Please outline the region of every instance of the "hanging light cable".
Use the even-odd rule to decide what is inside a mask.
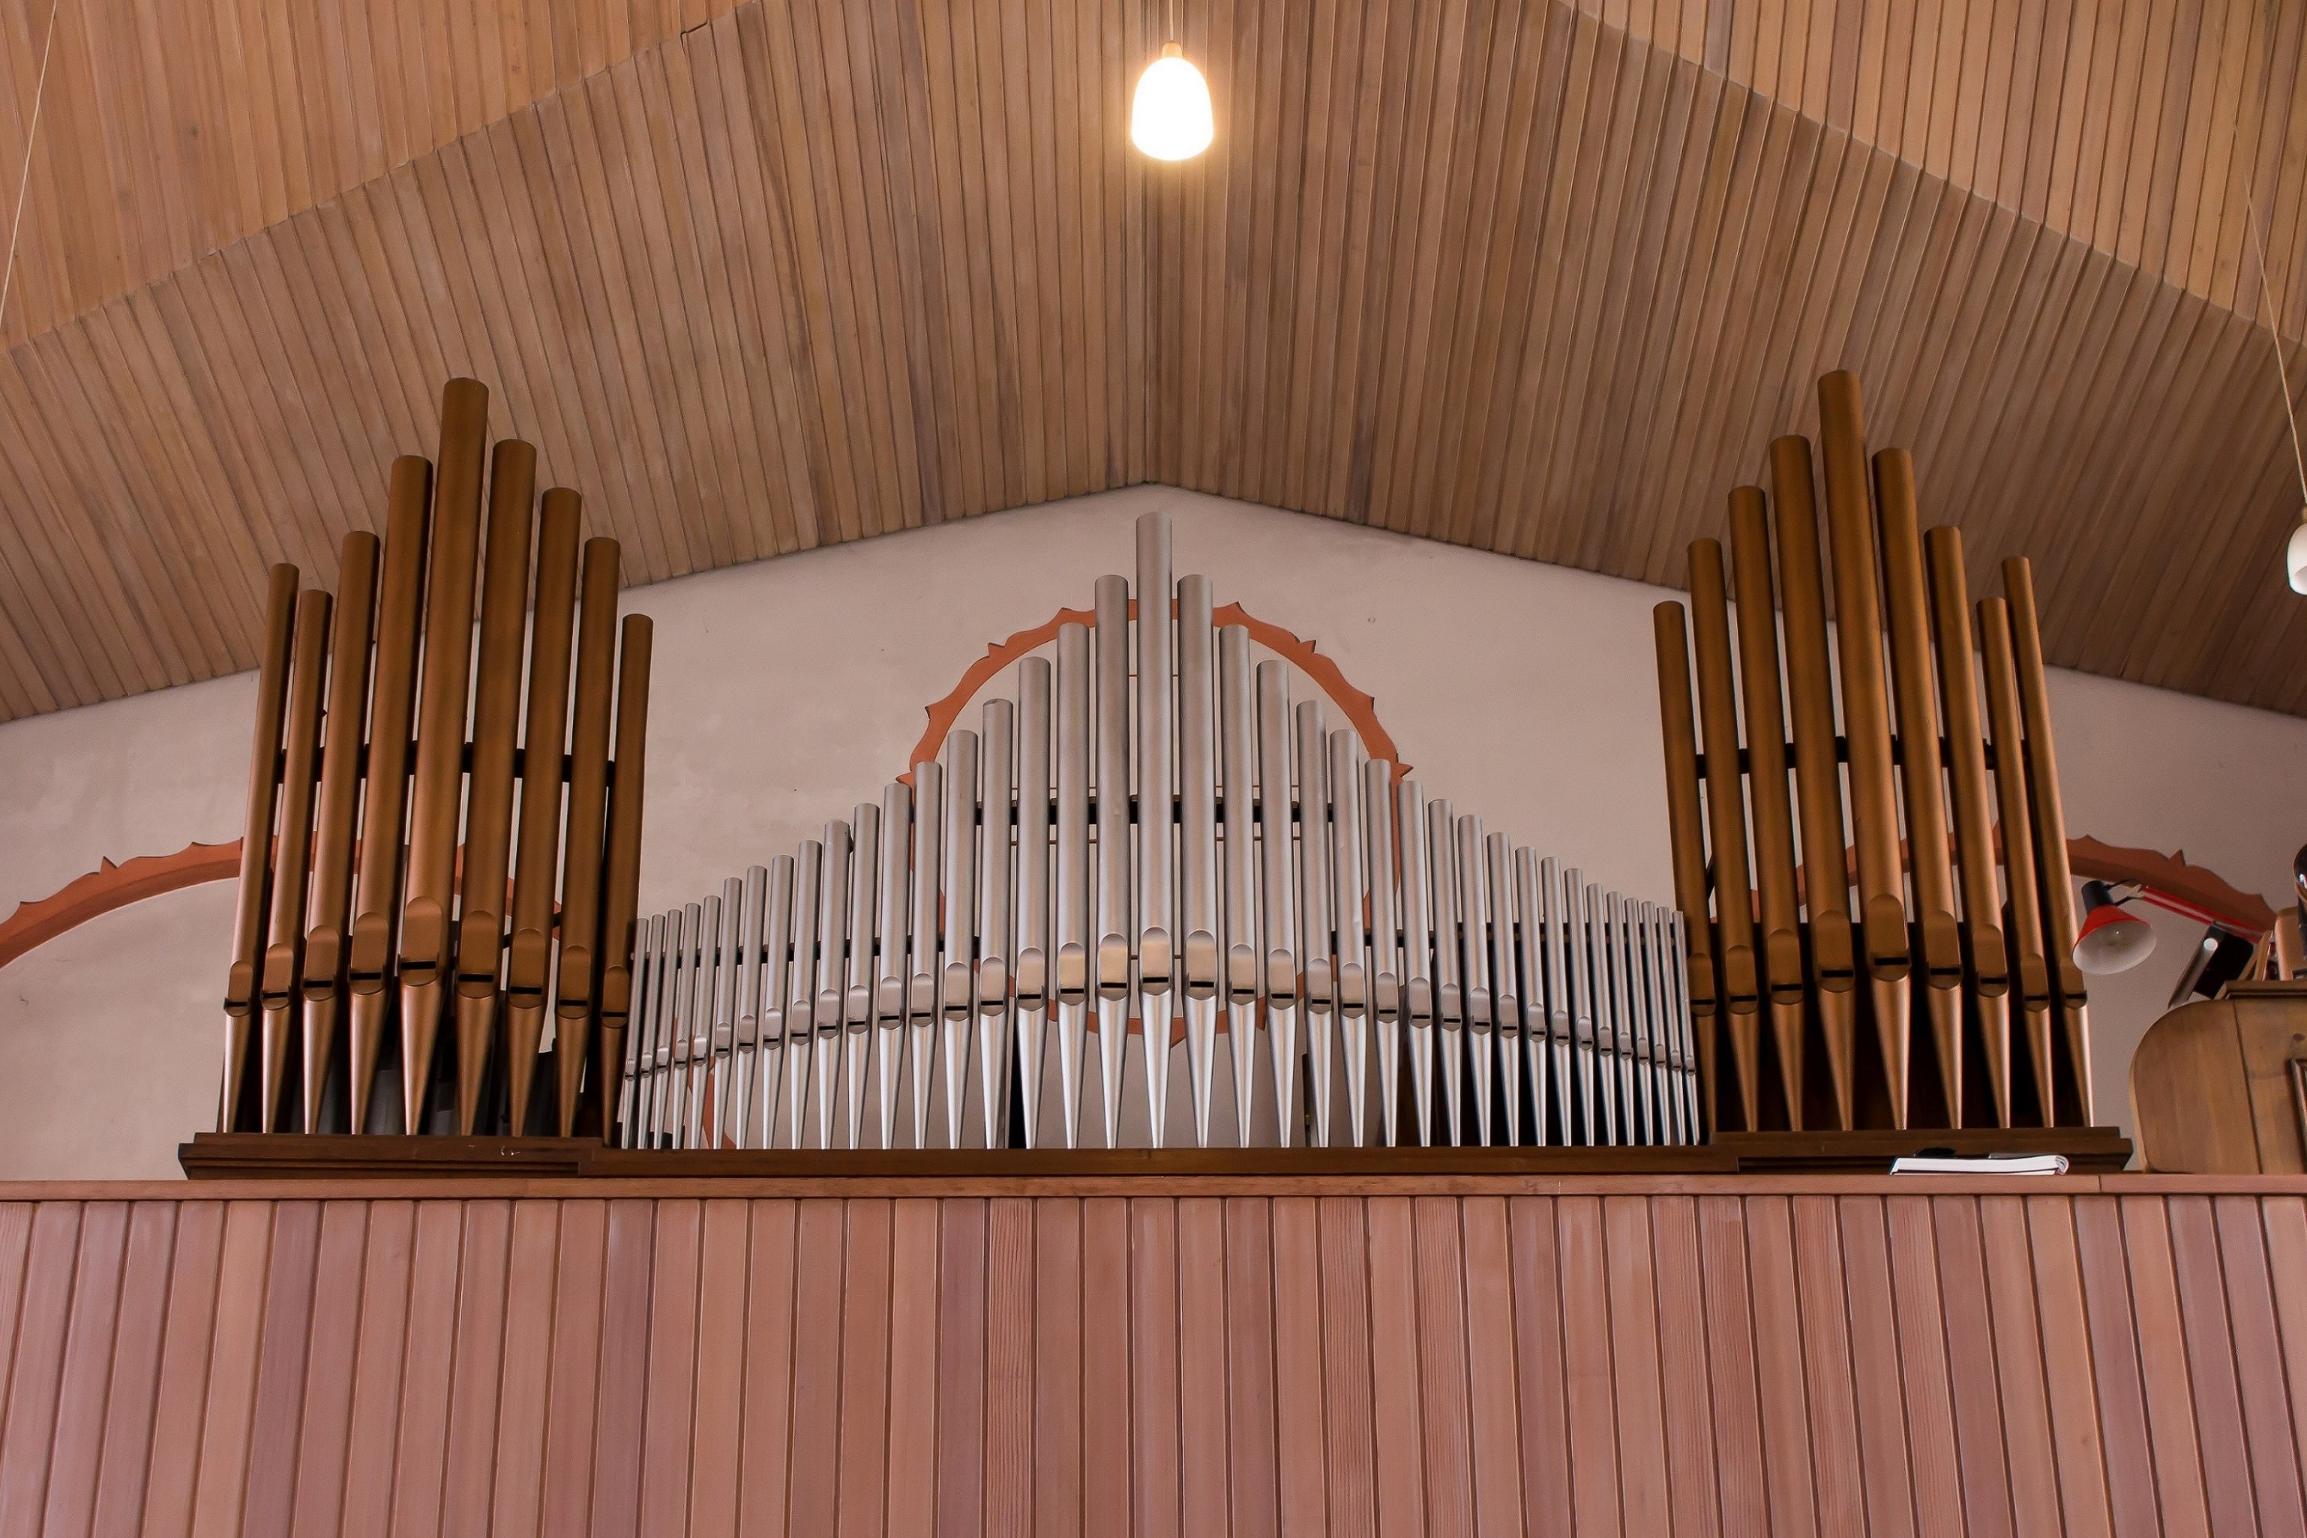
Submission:
[[[1170,0],[1167,38],[1159,56],[1143,71],[1133,96],[1129,133],[1132,144],[1150,157],[1167,161],[1188,160],[1206,150],[1214,138],[1214,121],[1210,93],[1204,76],[1183,54],[1177,21],[1177,0]]]
[[[2300,521],[2291,534],[2286,548],[2285,569],[2290,587],[2296,592],[2307,596],[2307,449],[2303,449],[2294,398],[2289,387],[2285,347],[2278,323],[2255,198],[2251,167],[2246,166],[2243,173],[2247,231],[2259,271],[2262,319],[2273,350],[2283,408],[2301,494]],[[2241,100],[2231,127],[2230,160],[2235,160],[2240,138]],[[2253,37],[2257,36],[2257,12],[2253,16]]]

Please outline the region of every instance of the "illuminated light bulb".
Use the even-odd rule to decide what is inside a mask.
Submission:
[[[1142,73],[1133,97],[1130,124],[1130,141],[1147,156],[1168,162],[1191,159],[1208,148],[1215,134],[1210,92],[1202,73],[1184,57],[1178,42],[1165,43],[1161,55]]]

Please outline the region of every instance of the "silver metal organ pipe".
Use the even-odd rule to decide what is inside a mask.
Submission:
[[[909,924],[911,948],[907,1006],[907,1076],[913,1147],[930,1147],[928,1132],[932,1092],[932,1063],[940,979],[938,955],[941,916],[939,910],[939,869],[943,841],[944,769],[937,762],[927,760],[913,765],[913,799],[912,880]]]
[[[1556,1125],[1564,1144],[1579,1141],[1575,1124],[1576,1034],[1572,1008],[1574,951],[1565,947],[1565,934],[1573,906],[1565,899],[1562,873],[1553,857],[1538,861],[1538,885],[1542,916],[1542,964],[1546,983],[1545,1016]]]
[[[792,995],[790,983],[796,861],[792,855],[776,855],[769,861],[763,914],[762,959],[759,998],[760,1023],[757,1080],[756,1145],[762,1148],[774,1147],[778,1126],[787,1050],[787,1025]]]
[[[844,1012],[852,855],[852,832],[846,821],[829,820],[824,829],[818,929],[818,959],[813,1017],[814,1035],[810,1052],[810,1100],[813,1113],[809,1147],[834,1148],[839,1056]]]
[[[1370,907],[1369,1002],[1377,1055],[1379,1128],[1385,1146],[1399,1144],[1400,1034],[1403,1028],[1403,986],[1394,829],[1395,811],[1393,764],[1373,758],[1362,763],[1363,787],[1362,798]]]
[[[895,1147],[909,971],[911,792],[903,782],[893,782],[884,789],[880,823],[880,856],[877,880],[876,959],[874,978],[872,1049],[876,1119],[882,1148]]]
[[[708,905],[717,912],[718,898],[708,898],[705,903],[686,904],[681,914],[679,983],[673,1027],[674,1091],[666,1104],[667,1120],[675,1147],[693,1147],[694,1129],[702,1108],[702,1059],[706,1054],[709,1038],[705,1017],[710,995],[703,991],[703,958],[710,944],[704,923]]]
[[[721,892],[712,1047],[712,1079],[713,1120],[706,1146],[718,1148],[728,1136],[736,1057],[736,1017],[740,978],[739,933],[743,917],[744,883],[740,877],[725,878]]]
[[[1522,1085],[1523,1030],[1521,992],[1517,979],[1515,889],[1510,875],[1511,847],[1504,833],[1489,833],[1484,843],[1488,931],[1486,939],[1491,982],[1491,1009],[1497,1069],[1497,1093],[1502,1115],[1502,1142],[1511,1147],[1520,1144],[1520,1108]]]
[[[1514,850],[1512,876],[1519,919],[1515,940],[1516,961],[1520,972],[1524,1077],[1530,1120],[1530,1142],[1536,1146],[1548,1146],[1549,1092],[1551,1057],[1548,999],[1549,989],[1545,966],[1548,909],[1540,880],[1540,861],[1531,849]]]
[[[1596,981],[1592,935],[1594,920],[1589,901],[1590,890],[1579,868],[1571,867],[1563,871],[1573,1040],[1575,1045],[1576,1108],[1581,1141],[1592,1145],[1604,1142],[1600,1107],[1597,1100]]]
[[[1021,661],[1019,677],[1019,763],[1017,957],[1014,980],[1018,1029],[1016,1069],[1025,1147],[1039,1147],[1039,1123],[1045,1031],[1051,999],[1051,859],[1053,851],[1053,764],[1051,750],[1051,666],[1045,658],[1029,657]]]
[[[1014,934],[1014,811],[1016,799],[1016,707],[1008,700],[988,700],[981,713],[981,760],[978,930],[981,948],[976,977],[978,1085],[983,1105],[985,1147],[1006,1147],[1008,1136],[1008,1067],[1013,1044],[1011,998]]]
[[[1411,1100],[1420,1146],[1433,1145],[1436,1000],[1433,967],[1435,940],[1430,829],[1422,790],[1417,782],[1406,780],[1396,788],[1397,826],[1402,845],[1404,1003],[1411,1074]]]
[[[1491,1141],[1490,1102],[1495,1061],[1493,1007],[1495,995],[1487,933],[1489,921],[1485,871],[1485,835],[1481,818],[1470,814],[1457,818],[1457,867],[1461,937],[1462,995],[1467,1022],[1468,1095],[1471,1100],[1475,1144],[1488,1145]]]
[[[1258,952],[1255,758],[1257,715],[1250,637],[1243,626],[1228,626],[1219,632],[1220,742],[1223,789],[1223,857],[1224,879],[1222,980],[1233,1081],[1238,1147],[1252,1145],[1257,1099],[1256,1029],[1260,973]]]
[[[946,742],[944,827],[940,858],[944,920],[940,1001],[941,1076],[946,1097],[948,1148],[962,1148],[975,973],[976,943],[978,739],[973,731],[955,730]]]
[[[1096,881],[1094,913],[1089,912],[1086,879],[1080,901],[1087,916],[1081,933],[1086,971],[1071,1016],[1069,1069],[1064,1086],[1068,1147],[1075,1145],[1078,1129],[1083,1022],[1088,1008],[1095,1007],[1099,1025],[1101,1130],[1107,1147],[1117,1146],[1133,982],[1132,866],[1133,820],[1131,782],[1129,586],[1125,578],[1112,575],[1099,578],[1095,592],[1095,673]],[[1077,725],[1072,738],[1086,771],[1089,748],[1085,728]],[[1087,810],[1069,824],[1086,851]],[[1080,670],[1088,688],[1087,660]],[[1060,752],[1068,739],[1061,733]]]
[[[1176,975],[1174,887],[1175,659],[1170,528],[1166,517],[1152,517],[1137,525],[1137,711],[1139,1015],[1143,1025],[1146,1091],[1152,1144],[1160,1147],[1166,1132],[1169,1047]]]
[[[853,841],[847,926],[848,948],[839,1049],[841,1094],[837,1127],[840,1147],[863,1147],[864,1095],[873,1021],[875,968],[881,938],[878,924],[882,834],[881,809],[867,801],[852,808]]]
[[[641,938],[636,997],[641,1001],[635,1024],[628,1034],[626,1078],[622,1100],[622,1147],[633,1148],[645,1146],[645,1096],[654,1078],[653,1035],[664,970],[664,917],[659,914],[649,916],[640,928]]]
[[[748,1147],[759,1118],[753,1109],[760,1055],[764,921],[766,914],[768,871],[764,865],[749,866],[743,879],[738,938],[737,996],[732,1045],[732,1135],[736,1147]]]
[[[1057,636],[1055,745],[1057,753],[1055,977],[1063,1146],[1078,1147],[1082,1068],[1089,995],[1100,979],[1092,976],[1090,881],[1089,630],[1077,624],[1061,625]],[[1115,767],[1108,758],[1108,712],[1120,710],[1127,690],[1127,660],[1113,647],[1108,612],[1117,578],[1099,583],[1099,774],[1104,776]],[[1098,802],[1098,868],[1103,896],[1116,868],[1126,877],[1126,859],[1118,857],[1112,839],[1126,846],[1129,833],[1127,775],[1124,769],[1112,783],[1100,778]],[[1107,1071],[1102,1084],[1106,1146],[1116,1143],[1122,1049],[1127,1016],[1126,992],[1114,1011],[1100,1005],[1100,1052]],[[1106,673],[1117,659],[1121,676],[1118,695],[1108,698]],[[1122,950],[1124,988],[1127,981],[1126,938],[1117,930],[1111,938]],[[1098,923],[1116,922],[1113,914],[1101,908]],[[1126,901],[1119,920],[1126,925]]]
[[[1462,1090],[1465,1069],[1463,984],[1460,964],[1462,924],[1455,821],[1449,801],[1437,799],[1427,804],[1429,856],[1432,866],[1433,911],[1436,931],[1434,957],[1437,1062],[1435,1070],[1442,1096],[1448,1143],[1459,1147],[1465,1142]]]
[[[1333,978],[1337,1015],[1337,1040],[1346,1105],[1346,1122],[1350,1146],[1366,1145],[1370,974],[1365,943],[1365,882],[1362,846],[1364,831],[1361,809],[1361,749],[1357,735],[1348,728],[1328,734],[1329,768],[1328,787],[1333,855],[1333,916],[1337,961]]]
[[[785,1008],[786,1046],[778,1134],[786,1148],[798,1149],[806,1145],[808,1088],[814,1045],[815,999],[821,915],[820,896],[826,865],[826,852],[821,841],[809,840],[799,845],[792,902],[792,954],[787,976],[787,1000]]]
[[[1332,1142],[1332,1079],[1334,1064],[1335,956],[1333,926],[1326,732],[1320,703],[1308,700],[1297,705],[1295,714],[1298,823],[1300,948],[1305,1006],[1306,1070],[1310,1079],[1311,1144],[1328,1147]]]
[[[1257,784],[1263,931],[1263,983],[1266,1001],[1269,1054],[1280,1144],[1290,1146],[1296,1133],[1297,1027],[1300,981],[1296,897],[1294,780],[1291,759],[1291,720],[1287,666],[1270,660],[1257,666],[1258,780]]]
[[[1215,1039],[1220,987],[1216,804],[1215,678],[1211,589],[1207,576],[1189,575],[1179,580],[1179,733],[1183,949],[1181,955],[1187,1048],[1196,1144],[1207,1147],[1215,1072]]]

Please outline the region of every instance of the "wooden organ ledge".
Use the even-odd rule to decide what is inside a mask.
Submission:
[[[2307,1532],[2307,1178],[2092,1175],[2031,1179],[1539,1175],[1186,1176],[898,1179],[394,1179],[0,1186],[0,1531],[675,1533],[2040,1533]]]

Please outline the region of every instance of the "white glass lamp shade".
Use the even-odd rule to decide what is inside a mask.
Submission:
[[[2303,521],[2293,531],[2289,539],[2285,564],[2290,587],[2297,593],[2307,596],[2307,521]],[[2307,508],[2302,508],[2303,520],[2307,520]]]
[[[1174,162],[1191,158],[1206,150],[1214,138],[1213,110],[1208,86],[1201,72],[1185,59],[1177,42],[1165,43],[1161,56],[1148,66],[1137,84],[1131,108],[1130,141],[1151,158]]]

